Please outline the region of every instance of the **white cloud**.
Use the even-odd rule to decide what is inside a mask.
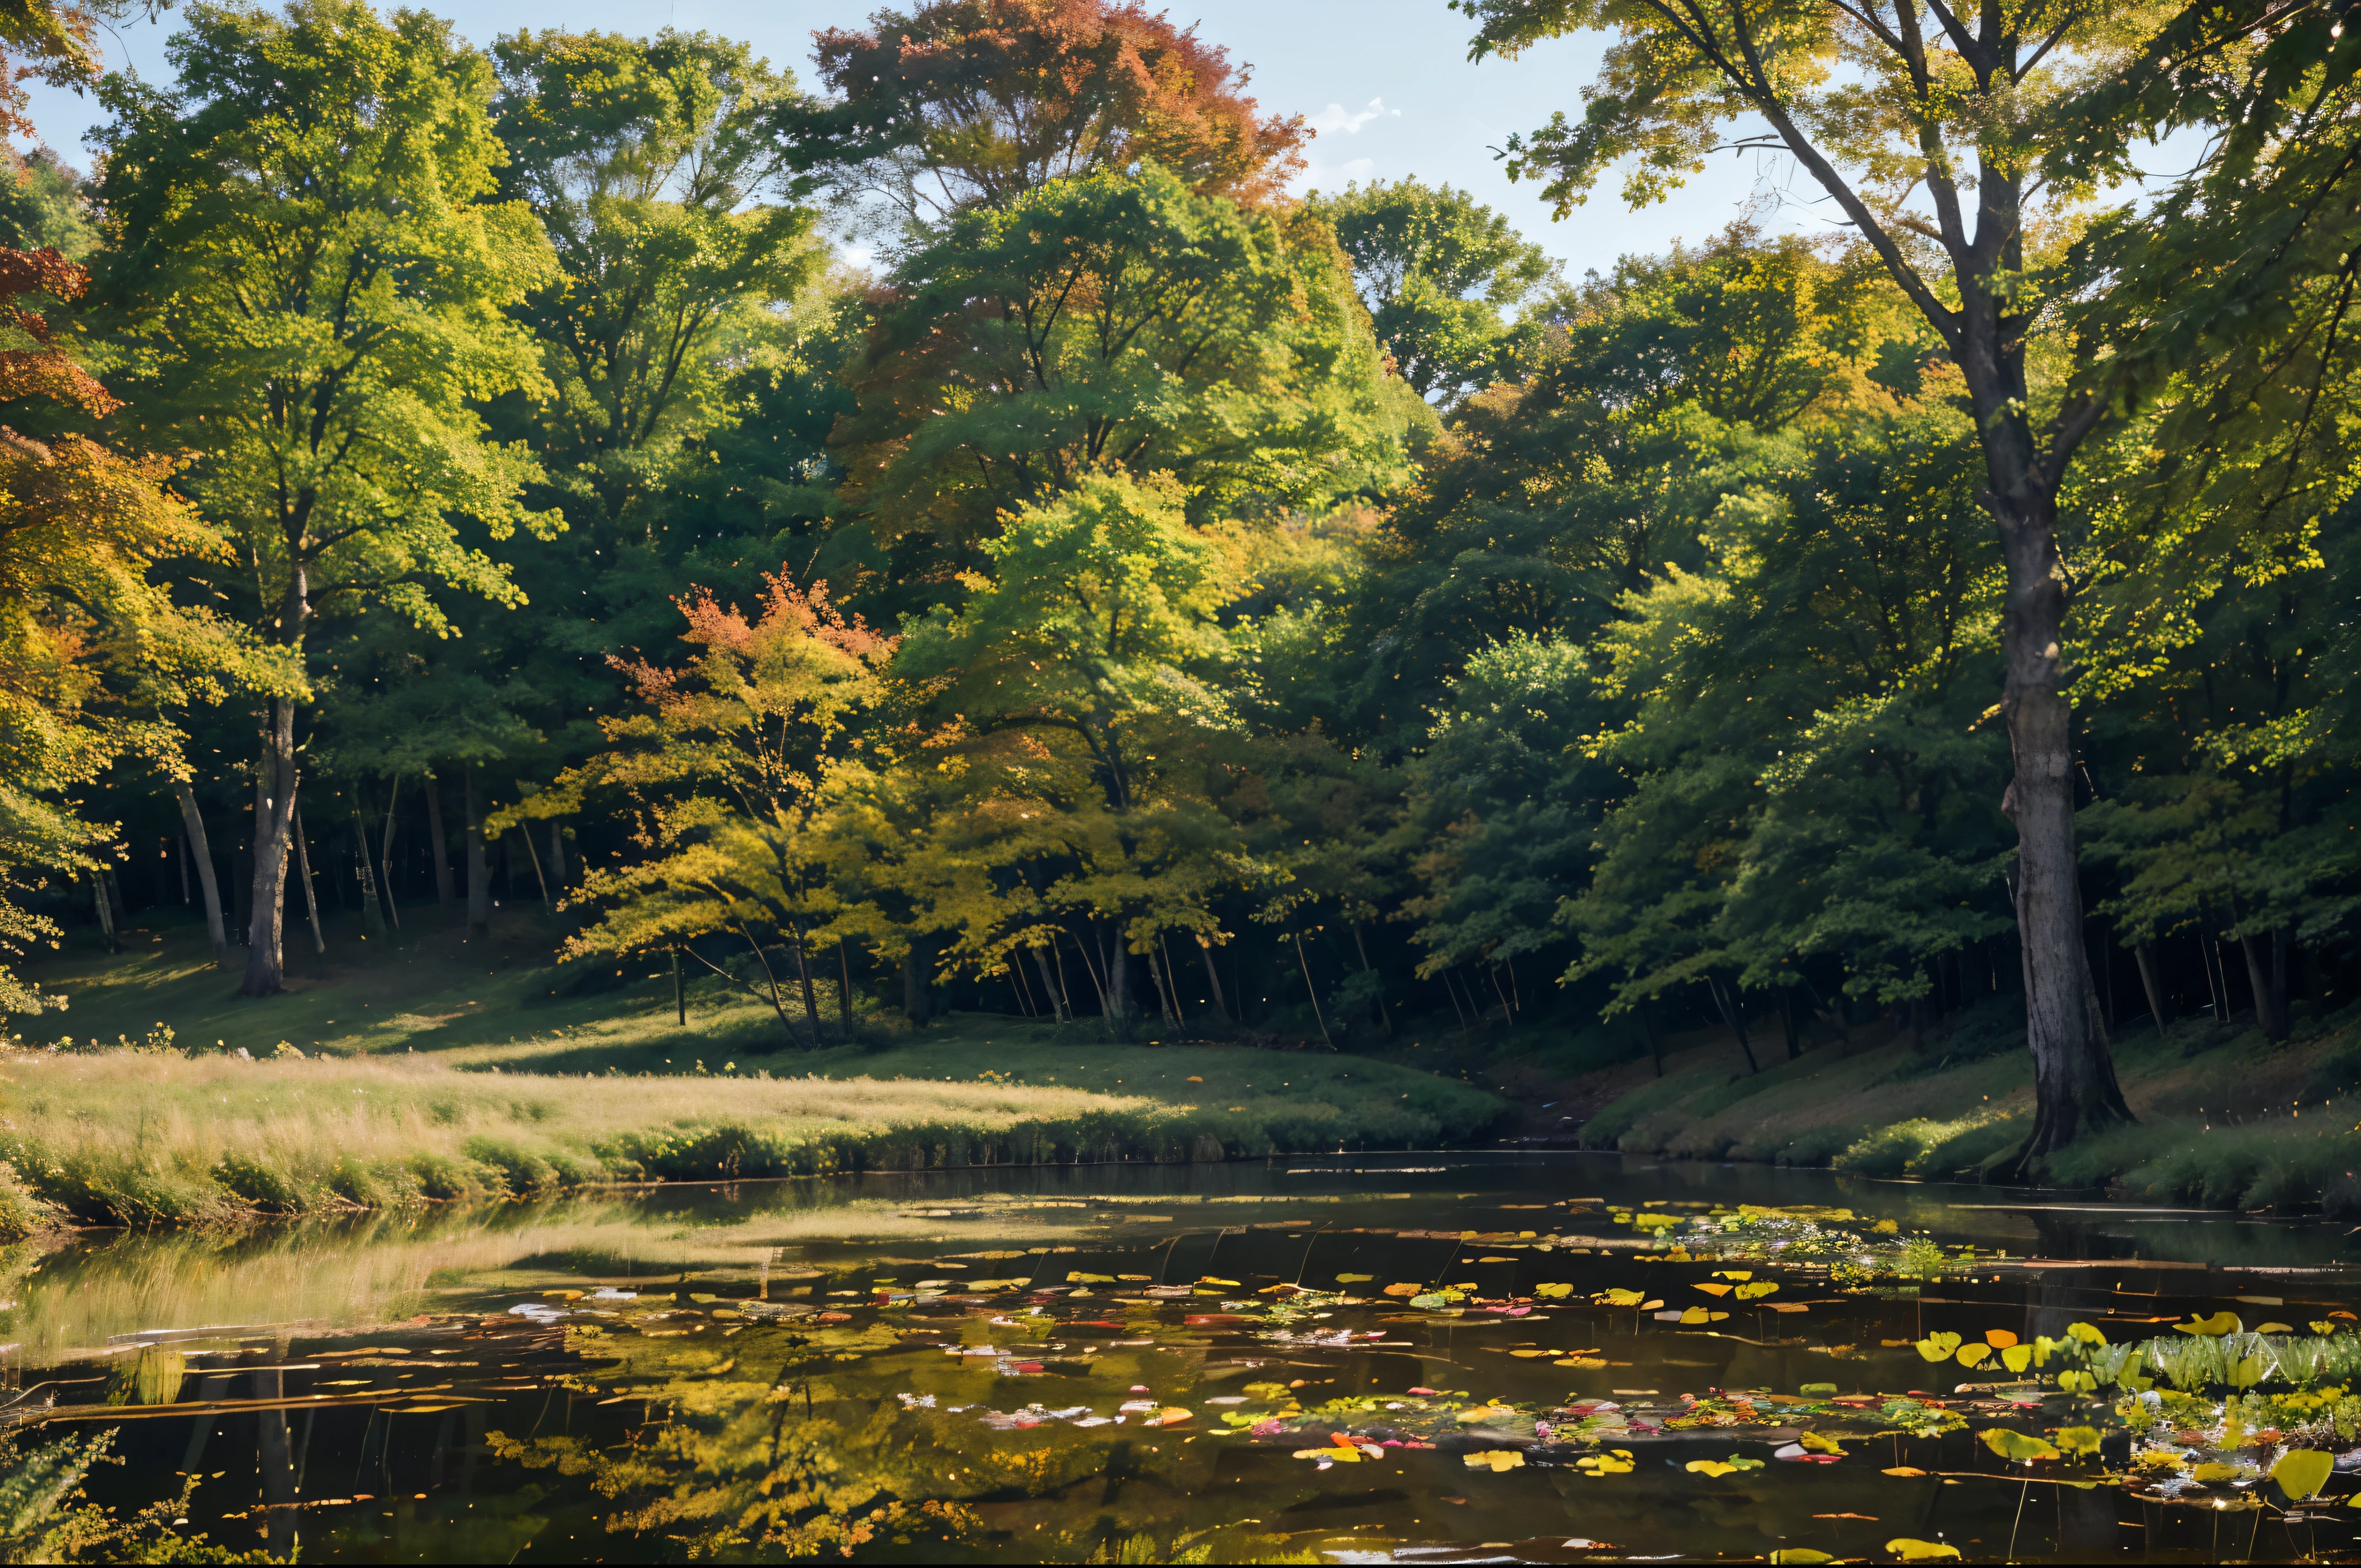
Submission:
[[[1399,117],[1401,111],[1384,107],[1381,98],[1373,98],[1365,109],[1357,112],[1348,111],[1339,104],[1332,103],[1323,110],[1310,116],[1309,124],[1322,135],[1335,132],[1356,134],[1367,124],[1383,117]]]

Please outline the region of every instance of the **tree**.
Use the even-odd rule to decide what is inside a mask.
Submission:
[[[1217,613],[1239,595],[1242,558],[1235,540],[1187,522],[1185,488],[1170,477],[1087,476],[1074,490],[1018,512],[983,547],[991,569],[969,576],[967,602],[909,629],[894,673],[923,691],[933,712],[950,724],[969,777],[970,837],[1001,839],[1004,861],[1055,850],[1066,863],[1045,885],[997,890],[1003,903],[991,917],[969,920],[969,945],[994,962],[1013,935],[1029,947],[1037,910],[1088,916],[1099,959],[1092,974],[1110,1024],[1120,1028],[1130,1009],[1127,954],[1147,954],[1161,931],[1177,928],[1213,938],[1220,928],[1206,906],[1213,891],[1239,874],[1235,833],[1206,796],[1204,738],[1235,727],[1221,674],[1229,647]]]
[[[2095,269],[2059,276],[2046,231],[2103,181],[2129,176],[2128,147],[2145,130],[2217,116],[2228,99],[2255,121],[2215,142],[2217,166],[2251,169],[2279,126],[2306,122],[2349,77],[2355,55],[2323,11],[2257,5],[2126,12],[2059,5],[1959,13],[1938,1],[1801,0],[1459,0],[1479,25],[1472,52],[1507,55],[1587,27],[1614,35],[1585,115],[1510,142],[1510,173],[1542,177],[1563,216],[1613,163],[1626,163],[1625,196],[1634,206],[1660,199],[1698,167],[1730,120],[1759,115],[1769,131],[1749,143],[1784,150],[1826,193],[1932,328],[1961,373],[1986,470],[1985,495],[2008,565],[2004,696],[2015,768],[2005,804],[2018,831],[2016,897],[2038,1110],[2020,1158],[2031,1163],[2087,1129],[2126,1118],[2085,952],[2076,865],[2067,620],[2070,596],[2058,545],[2058,499],[2080,448],[2155,366],[2147,355],[2101,355],[2103,331],[2085,340],[2082,379],[2067,389],[2040,383],[2028,347],[2061,297],[2106,292],[2111,277]],[[2262,56],[2214,74],[2259,28],[2268,40]],[[2225,291],[2243,301],[2263,270],[2247,266]],[[2109,346],[2156,334],[2136,320]]]
[[[1516,338],[1532,335],[1540,323],[1513,327],[1508,315],[1549,283],[1557,269],[1541,249],[1516,234],[1504,215],[1451,187],[1433,188],[1411,179],[1391,183],[1351,184],[1335,195],[1314,194],[1306,205],[1331,225],[1352,266],[1378,339],[1402,377],[1421,397],[1447,406],[1501,375]]]
[[[849,196],[875,195],[915,231],[980,206],[1008,206],[1054,181],[1152,161],[1170,170],[1195,193],[1267,205],[1303,164],[1299,149],[1311,134],[1301,118],[1260,117],[1242,71],[1220,50],[1132,0],[936,0],[907,12],[877,11],[865,33],[829,29],[815,35],[819,72],[836,102],[784,112],[810,164],[832,164]]]
[[[156,576],[168,561],[227,565],[230,552],[166,487],[173,466],[161,458],[127,458],[80,433],[35,440],[0,424],[0,953],[12,958],[56,934],[54,924],[18,901],[50,874],[104,876],[111,858],[97,848],[113,830],[82,819],[63,795],[93,784],[119,759],[137,756],[167,772],[181,772],[179,737],[161,712],[193,695],[220,696],[224,674],[253,675],[237,639],[203,612],[178,609]],[[101,417],[121,406],[59,347],[39,305],[80,297],[86,275],[51,251],[0,251],[0,298],[8,342],[0,351],[0,400],[20,423],[43,402]],[[24,1014],[63,1004],[0,967],[0,1011]]]
[[[809,210],[778,203],[786,156],[774,122],[781,106],[796,102],[792,81],[735,42],[668,29],[651,40],[555,30],[501,38],[492,50],[500,78],[495,127],[508,154],[500,188],[539,216],[562,269],[515,313],[533,330],[555,400],[529,414],[544,463],[562,490],[589,502],[599,521],[614,524],[696,458],[696,439],[732,420],[731,370],[775,333],[773,312],[797,300],[821,262]]]
[[[810,940],[843,906],[829,878],[824,820],[845,781],[868,771],[875,741],[869,722],[883,696],[883,671],[896,643],[833,607],[823,584],[801,590],[776,575],[754,619],[701,594],[679,602],[695,654],[686,670],[620,660],[640,698],[641,711],[603,723],[611,749],[561,775],[554,788],[495,817],[493,828],[574,812],[591,795],[609,797],[638,818],[642,859],[588,875],[581,898],[613,905],[598,924],[569,940],[569,953],[631,952],[670,947],[768,999],[791,1038],[796,1037],[765,938],[787,937],[807,1026],[817,1043],[818,1021]],[[695,942],[716,932],[738,938],[765,981],[759,989],[698,951]]]
[[[489,66],[423,13],[401,13],[390,27],[353,0],[298,0],[281,16],[201,4],[171,44],[176,92],[110,78],[104,201],[117,231],[104,292],[122,320],[126,378],[151,390],[137,419],[151,444],[193,446],[202,455],[181,482],[193,501],[236,544],[251,584],[247,615],[270,644],[302,657],[317,615],[388,608],[430,628],[445,625],[431,584],[513,603],[523,596],[503,570],[459,544],[454,514],[478,518],[493,535],[558,526],[520,504],[520,489],[540,473],[526,450],[489,441],[477,406],[538,378],[529,338],[505,313],[551,275],[550,250],[522,204],[489,201],[500,152],[489,117]],[[281,989],[280,929],[296,791],[298,698],[270,698],[256,767],[254,930],[244,989],[261,995]]]
[[[860,408],[834,437],[850,477],[845,495],[885,542],[914,534],[938,542],[953,569],[967,567],[1005,511],[1050,500],[1109,468],[1173,475],[1199,517],[1316,505],[1395,476],[1402,425],[1333,241],[1316,221],[1244,212],[1228,201],[1192,195],[1172,173],[1150,164],[1135,175],[1102,173],[1060,181],[1000,206],[967,213],[897,269],[893,288],[878,299],[871,345],[850,376]]]

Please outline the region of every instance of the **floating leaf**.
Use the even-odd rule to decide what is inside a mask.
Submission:
[[[1645,1293],[1639,1290],[1618,1288],[1610,1288],[1594,1295],[1592,1300],[1612,1307],[1639,1307],[1643,1300]]]
[[[1655,1299],[1642,1301],[1639,1304],[1642,1310],[1653,1310],[1662,1308],[1664,1304],[1661,1299]]]
[[[2019,1336],[2008,1330],[1995,1329],[1985,1332],[1984,1339],[1987,1344],[1997,1350],[2004,1350],[2020,1344]]]
[[[2059,1429],[2053,1435],[2057,1447],[2065,1453],[2079,1455],[2093,1455],[2099,1453],[2101,1445],[2101,1434],[2095,1428],[2085,1426],[2074,1426]]]
[[[1776,1292],[1781,1288],[1777,1282],[1755,1282],[1739,1286],[1734,1293],[1737,1299],[1759,1299]]]
[[[1529,1359],[1554,1356],[1560,1353],[1554,1351],[1531,1348],[1511,1349],[1509,1353],[1513,1358]]]
[[[1797,1441],[1808,1452],[1843,1457],[1848,1454],[1837,1440],[1820,1433],[1808,1431],[1801,1434]]]
[[[1488,1420],[1512,1419],[1515,1411],[1495,1405],[1485,1405],[1472,1408],[1458,1412],[1455,1418],[1458,1424],[1465,1425],[1480,1424]]]
[[[1294,1451],[1292,1457],[1299,1459],[1310,1459],[1338,1463],[1359,1463],[1363,1456],[1359,1449],[1345,1445]]]
[[[2033,1358],[2033,1347],[2020,1343],[2007,1346],[2001,1350],[2001,1358],[2004,1365],[2011,1374],[2022,1374],[2026,1370]]]
[[[1738,1282],[1752,1281],[1753,1272],[1743,1270],[1722,1270],[1715,1272],[1714,1277]]]
[[[1684,1469],[1690,1473],[1705,1475],[1711,1478],[1737,1473],[1736,1467],[1729,1464],[1708,1460],[1688,1461]]]
[[[1701,1305],[1682,1310],[1678,1321],[1686,1326],[1726,1320],[1730,1314],[1722,1311],[1711,1311]]]
[[[1767,1561],[1774,1564],[1819,1565],[1838,1563],[1842,1560],[1828,1553],[1808,1548],[1785,1548],[1771,1552]]]
[[[1905,1563],[1957,1561],[1961,1558],[1958,1549],[1948,1544],[1908,1538],[1897,1538],[1885,1542],[1885,1550],[1897,1555]]]
[[[2292,1325],[2273,1321],[2267,1321],[2257,1326],[2254,1332],[2259,1333],[2290,1333],[2294,1332]]]
[[[2209,1463],[2195,1465],[2191,1473],[2193,1480],[2202,1485],[2213,1485],[2234,1481],[2241,1477],[2245,1473],[2241,1466],[2233,1464]]]
[[[2236,1314],[2224,1310],[2206,1318],[2194,1315],[2189,1323],[2173,1325],[2178,1332],[2218,1338],[2241,1331],[2241,1321]],[[2078,1324],[2069,1328],[2070,1336],[2081,1337],[2074,1331],[2087,1326]]]
[[[1960,1345],[1956,1354],[1956,1359],[1959,1365],[1964,1367],[1971,1368],[1981,1364],[1992,1354],[1992,1347],[1986,1343],[1971,1343]]]
[[[1415,1283],[1402,1282],[1386,1286],[1382,1292],[1385,1296],[1399,1298],[1416,1296],[1423,1291],[1424,1286]]]
[[[1890,1476],[1905,1477],[1920,1477],[1929,1474],[1923,1469],[1910,1466],[1895,1466],[1883,1469],[1881,1473]]]
[[[1067,1283],[1115,1283],[1115,1277],[1110,1275],[1073,1271],[1070,1271],[1066,1277]]]
[[[2096,1346],[2103,1346],[2108,1343],[2103,1333],[2095,1326],[2086,1322],[2079,1322],[2069,1325],[2065,1334],[2068,1339]],[[2222,1314],[2229,1322],[2231,1329],[2235,1329],[2237,1319],[2228,1314]]]
[[[1987,1447],[2006,1462],[2026,1463],[2058,1457],[2059,1450],[2046,1440],[2004,1428],[1990,1428],[1977,1434]]]
[[[1609,1453],[1587,1455],[1576,1460],[1576,1467],[1595,1475],[1600,1475],[1630,1473],[1634,1466],[1631,1451],[1614,1450]]]
[[[2296,1449],[2284,1453],[2269,1472],[2269,1476],[2291,1500],[2303,1500],[2319,1493],[2330,1478],[2334,1469],[2334,1456],[2323,1451]]]
[[[1799,1393],[1806,1397],[1823,1396],[1833,1397],[1838,1391],[1838,1386],[1832,1382],[1826,1383],[1806,1383],[1800,1386]]]
[[[1488,1469],[1497,1474],[1525,1465],[1525,1458],[1521,1452],[1514,1450],[1492,1450],[1463,1454],[1464,1464],[1470,1469]]]
[[[1285,1384],[1266,1381],[1252,1383],[1244,1386],[1243,1390],[1246,1395],[1258,1399],[1275,1400],[1285,1397],[1289,1391]]]
[[[1574,1287],[1569,1283],[1541,1283],[1534,1288],[1534,1294],[1539,1298],[1554,1299],[1571,1297]]]
[[[1340,1273],[1333,1277],[1336,1282],[1345,1284],[1369,1282],[1375,1277],[1363,1273]]]
[[[1946,1332],[1932,1334],[1915,1343],[1915,1347],[1921,1357],[1931,1363],[1938,1363],[1949,1359],[1961,1344],[1961,1337],[1956,1333]]]
[[[1448,1306],[1465,1299],[1464,1296],[1457,1290],[1443,1290],[1415,1296],[1411,1299],[1410,1305],[1423,1310],[1435,1310]]]
[[[1697,1283],[1693,1288],[1697,1290],[1719,1297],[1729,1295],[1733,1288],[1728,1284],[1709,1283]]]
[[[1237,1288],[1242,1282],[1234,1279],[1219,1278],[1213,1277],[1201,1277],[1200,1284]]]
[[[1602,1357],[1573,1356],[1554,1361],[1554,1366],[1595,1369],[1608,1366],[1608,1361]]]

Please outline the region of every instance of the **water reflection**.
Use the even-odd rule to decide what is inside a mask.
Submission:
[[[1475,1156],[1389,1164],[1355,1157],[1292,1165],[957,1173],[663,1191],[219,1237],[94,1235],[18,1261],[5,1334],[61,1386],[41,1430],[117,1420],[126,1467],[93,1475],[93,1495],[128,1508],[205,1478],[176,1534],[309,1561],[873,1558],[904,1561],[1597,1561],[1644,1557],[1933,1558],[2348,1554],[2352,1531],[2277,1469],[2289,1453],[2353,1451],[2361,1405],[2345,1392],[2361,1356],[2337,1226],[2270,1224],[1752,1168]]]

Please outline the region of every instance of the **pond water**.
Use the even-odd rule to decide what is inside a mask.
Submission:
[[[1743,1167],[1643,1163],[1605,1155],[1450,1154],[1211,1166],[968,1171],[686,1188],[220,1235],[93,1233],[5,1258],[6,1409],[17,1451],[113,1430],[86,1494],[137,1530],[310,1562],[825,1560],[1059,1562],[2215,1561],[2354,1558],[2361,1483],[2361,1292],[2341,1226]]]

